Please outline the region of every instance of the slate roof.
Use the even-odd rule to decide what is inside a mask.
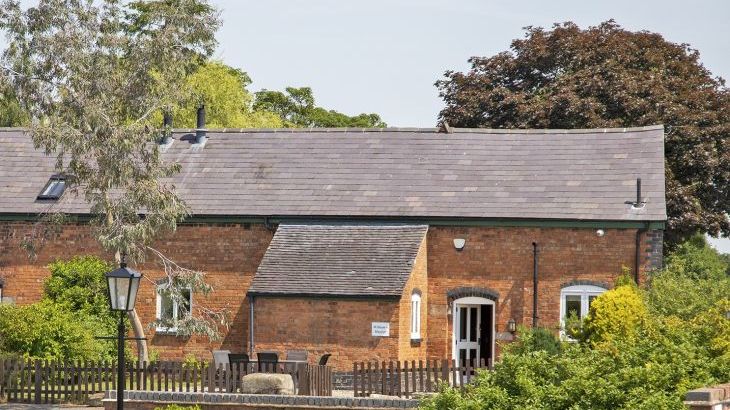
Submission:
[[[258,268],[248,292],[252,295],[302,295],[313,296],[322,295],[399,297],[410,274],[419,248],[427,232],[427,225],[347,224],[280,224]]]
[[[514,130],[454,129],[453,133],[441,133],[436,129],[350,129],[224,130],[208,132],[208,141],[203,149],[194,148],[189,131],[181,130],[174,134],[175,141],[164,155],[165,160],[181,162],[182,172],[173,181],[194,215],[225,216],[375,217],[416,218],[520,218],[619,221],[661,221],[666,219],[663,140],[663,127],[655,126],[640,128],[583,130]],[[22,130],[0,129],[0,213],[38,213],[48,210],[48,203],[35,198],[54,172],[54,161],[33,147],[29,137]],[[88,213],[88,207],[81,199],[66,195],[56,209],[71,213]],[[624,202],[635,199],[637,177],[642,178],[646,207],[636,211]]]

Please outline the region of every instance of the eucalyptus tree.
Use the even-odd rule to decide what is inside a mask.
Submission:
[[[220,23],[218,11],[205,0],[168,0],[125,2],[117,0],[40,0],[36,7],[22,8],[18,0],[1,0],[0,5],[0,27],[5,31],[9,44],[2,56],[2,73],[30,118],[29,132],[36,147],[55,157],[57,170],[66,175],[70,190],[88,203],[96,236],[103,248],[117,255],[125,255],[132,262],[140,262],[147,256],[153,255],[160,260],[168,277],[168,293],[174,299],[183,300],[182,288],[210,292],[202,272],[182,268],[152,247],[154,239],[163,233],[173,231],[189,210],[168,179],[179,171],[179,164],[164,162],[155,141],[160,137],[159,113],[182,104],[191,97],[185,79],[213,52],[216,45],[215,34]],[[214,336],[216,332],[216,312],[201,312],[201,316],[191,315],[183,329]],[[135,335],[142,338],[145,330],[135,312],[129,315]],[[141,359],[147,358],[147,345],[143,341],[138,345]]]

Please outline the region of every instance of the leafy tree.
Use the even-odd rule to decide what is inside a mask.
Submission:
[[[673,316],[683,320],[689,320],[700,312],[707,310],[718,300],[726,298],[730,295],[730,263],[720,254],[708,244],[703,236],[697,235],[678,246],[666,259],[666,269],[650,275],[650,285],[647,291],[648,304],[655,314],[666,316]]]
[[[70,311],[66,306],[47,299],[34,304],[23,306],[0,304],[0,351],[18,353],[26,357],[57,360],[69,359],[104,360],[113,358],[114,344],[108,341],[97,340],[93,336],[104,335],[105,323],[83,311]]]
[[[113,269],[112,265],[94,256],[78,256],[68,260],[58,260],[48,265],[51,275],[45,280],[44,298],[63,307],[69,311],[81,311],[113,325],[115,321],[109,306],[107,283],[105,273]]]
[[[656,33],[627,31],[611,20],[584,30],[572,23],[555,24],[552,30],[528,26],[524,39],[513,40],[510,50],[490,57],[470,58],[471,70],[465,73],[450,71],[436,84],[446,104],[438,118],[456,127],[531,128],[584,128],[641,126],[665,124],[668,225],[667,240],[671,246],[698,231],[713,234],[730,234],[730,155],[730,94],[723,79],[716,78],[700,63],[699,53],[685,44],[673,44]]]
[[[16,127],[26,125],[28,121],[28,116],[21,106],[11,87],[3,81],[3,77],[0,75],[0,127]]]
[[[377,114],[367,114],[363,113],[355,116],[350,116],[333,110],[329,110],[316,106],[314,97],[310,87],[303,87],[299,88],[287,87],[286,92],[263,90],[255,94],[254,109],[275,113],[282,119],[287,127],[385,127],[386,125]]]
[[[193,95],[187,103],[174,111],[174,120],[176,125],[193,128],[196,126],[196,110],[200,104],[206,104],[206,126],[210,128],[273,128],[282,127],[283,122],[276,114],[264,111],[252,111],[253,96],[245,89],[251,81],[247,74],[242,71],[219,62],[212,61],[204,64],[187,78],[187,84],[191,89]]]
[[[163,162],[156,142],[160,133],[155,114],[184,104],[191,97],[185,80],[215,48],[215,31],[219,25],[218,12],[205,0],[165,0],[125,3],[113,0],[91,2],[72,0],[40,0],[37,6],[23,10],[17,0],[1,0],[0,5],[0,26],[7,34],[9,45],[2,55],[2,72],[32,119],[30,133],[36,146],[57,157],[57,170],[67,175],[70,194],[80,193],[89,205],[97,239],[104,248],[118,255],[127,255],[133,263],[154,250],[149,246],[158,233],[175,230],[177,223],[187,215],[188,209],[165,179],[179,171],[179,165]],[[202,272],[185,270],[179,276],[175,265],[164,260],[170,283],[183,283],[182,287],[209,289],[204,283]],[[135,312],[130,317],[136,336],[143,337],[144,330]],[[147,345],[142,340],[138,345],[141,359],[146,359]]]

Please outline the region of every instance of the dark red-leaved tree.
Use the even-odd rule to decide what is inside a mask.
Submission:
[[[723,79],[715,77],[699,62],[699,53],[685,44],[670,43],[657,33],[627,31],[611,20],[584,30],[571,22],[554,25],[551,30],[528,26],[524,39],[512,41],[511,50],[489,57],[474,57],[469,60],[472,66],[467,73],[447,71],[444,79],[436,83],[446,104],[438,119],[458,127],[523,128],[571,128],[626,127],[665,124],[668,222],[667,238],[670,245],[697,231],[718,235],[730,233],[730,94]]]

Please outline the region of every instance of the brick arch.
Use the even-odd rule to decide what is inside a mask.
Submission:
[[[458,288],[452,289],[447,292],[447,299],[449,303],[457,299],[464,297],[480,297],[488,299],[497,302],[499,298],[499,293],[493,290],[488,288],[474,287],[460,287]]]
[[[411,293],[411,295],[415,294],[419,294],[417,295],[422,296],[422,291],[418,288],[414,288]]]
[[[561,289],[572,286],[594,286],[602,288],[607,289],[607,290],[611,288],[608,283],[588,280],[572,280],[561,284]]]

